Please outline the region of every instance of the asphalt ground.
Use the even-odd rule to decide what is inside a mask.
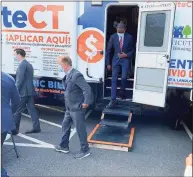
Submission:
[[[14,137],[19,155],[17,159],[14,150],[6,152],[12,148],[13,148],[11,140],[8,136],[2,150],[2,162],[4,167],[10,176],[183,176],[185,168],[185,159],[188,154],[192,152],[192,141],[184,130],[176,131],[172,130],[161,120],[156,119],[156,117],[152,118],[133,116],[133,124],[136,128],[132,152],[125,152],[92,148],[91,149],[91,156],[81,160],[74,159],[74,156],[80,147],[78,137],[73,126],[70,143],[70,154],[64,154],[56,152],[52,147],[60,142],[61,134],[61,121],[62,123],[64,113],[44,108],[38,108],[39,116],[41,119],[41,126],[42,132],[39,134],[35,134],[25,135],[25,131],[31,128],[31,118],[22,115],[20,134]],[[86,118],[88,135],[100,120],[101,113],[97,112],[93,112]]]

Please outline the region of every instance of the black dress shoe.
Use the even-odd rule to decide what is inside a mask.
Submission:
[[[17,135],[19,132],[20,131],[14,130],[12,131],[12,135]]]
[[[42,131],[40,130],[35,130],[34,129],[24,132],[27,134],[36,133],[40,133]]]
[[[121,91],[120,93],[120,97],[123,101],[124,99],[125,101],[126,97],[125,91]]]
[[[111,100],[110,103],[105,107],[109,109],[112,108],[113,108],[117,106],[117,100]]]
[[[121,99],[124,100],[126,100],[126,96],[125,95],[121,95]]]

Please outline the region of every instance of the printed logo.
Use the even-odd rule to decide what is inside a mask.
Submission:
[[[192,30],[190,26],[188,25],[184,26],[174,26],[173,35],[174,38],[188,38],[186,39],[191,38]]]
[[[99,52],[103,50],[104,42],[104,38],[103,34],[100,30],[93,28],[87,28],[86,30],[82,32],[82,33],[78,38],[78,47],[77,52],[80,58],[86,62],[87,62],[88,59],[88,63],[96,63],[100,61],[103,57],[103,55]]]
[[[33,28],[38,29],[42,29],[48,26],[47,22],[43,20],[43,21],[40,22],[36,15],[37,12],[45,14],[46,13],[52,13],[52,20],[49,20],[53,22],[52,27],[52,29],[58,29],[59,27],[59,12],[65,11],[64,10],[64,6],[60,5],[46,5],[48,6],[40,5],[35,5],[31,7],[28,12],[21,10],[17,10],[16,12],[14,8],[11,9],[6,6],[3,6],[1,12],[3,26],[6,28],[13,28],[11,27],[23,28],[28,27],[29,23]],[[45,16],[41,14],[43,17]],[[22,21],[22,23],[20,22],[18,21]],[[12,19],[12,21],[9,20]],[[49,19],[44,19],[47,20]],[[18,17],[19,15],[19,19]]]

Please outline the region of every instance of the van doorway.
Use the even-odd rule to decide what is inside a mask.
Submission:
[[[105,33],[106,41],[106,49],[111,35],[115,33],[116,33],[116,26],[119,22],[123,22],[126,26],[126,32],[133,36],[133,45],[134,51],[136,48],[137,35],[138,21],[139,7],[134,5],[113,5],[109,6],[106,12],[106,29]],[[134,54],[130,60],[129,67],[127,82],[126,91],[126,100],[123,101],[132,101],[133,93],[134,70],[135,66],[135,52]],[[111,98],[111,90],[112,70],[108,72],[105,66],[105,72],[104,93],[104,98],[110,100]],[[120,71],[117,83],[117,100],[120,100],[121,77],[121,72]],[[110,60],[111,66],[112,66],[113,51],[112,49]]]

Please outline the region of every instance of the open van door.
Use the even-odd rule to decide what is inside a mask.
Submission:
[[[173,27],[175,8],[175,4],[171,2],[169,3],[166,2],[160,3],[153,2],[155,3],[146,3],[145,5],[141,5],[139,11],[139,19],[138,34],[136,56],[135,72],[134,83],[133,98],[133,102],[149,105],[161,107],[165,107],[165,102],[167,87],[168,72],[170,55],[172,38],[173,32]]]

